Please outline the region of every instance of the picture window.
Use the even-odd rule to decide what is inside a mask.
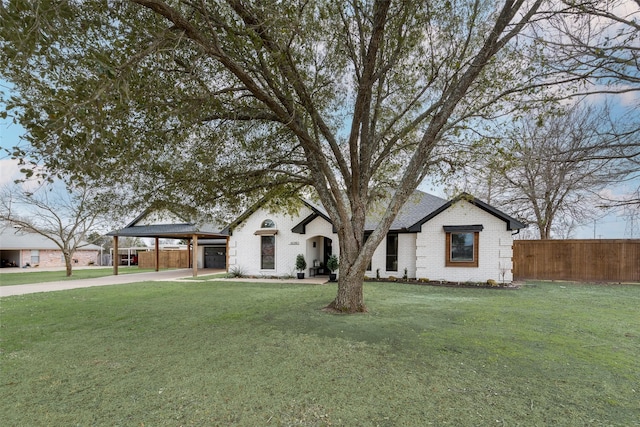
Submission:
[[[445,265],[448,267],[478,267],[479,263],[479,231],[446,231],[446,261]]]

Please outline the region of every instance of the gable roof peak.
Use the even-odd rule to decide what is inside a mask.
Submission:
[[[447,202],[437,210],[433,212],[412,227],[412,231],[419,231],[422,225],[429,220],[459,201],[465,201],[504,221],[507,226],[507,230],[518,230],[526,227],[526,225],[498,209],[484,202],[472,195],[466,192],[462,192],[457,196]]]

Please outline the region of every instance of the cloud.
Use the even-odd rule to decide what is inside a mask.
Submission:
[[[13,183],[18,179],[24,179],[25,175],[20,171],[21,167],[20,167],[17,159],[0,159],[0,187],[16,185]],[[41,187],[41,183],[35,178],[31,178],[19,184],[19,187],[24,191],[33,191]]]
[[[594,92],[602,91],[599,93],[595,93],[589,96],[591,103],[602,103],[607,102],[624,108],[640,106],[640,90],[637,86],[620,84],[613,88],[603,84],[599,84],[594,86],[590,89]],[[613,89],[619,92],[617,93],[605,93]]]
[[[17,160],[9,159],[0,159],[0,187],[11,183],[15,180],[21,177],[20,168]]]
[[[640,185],[640,181],[635,179],[625,184],[621,184],[613,188],[609,187],[602,190],[598,194],[601,198],[605,198],[611,200],[619,201],[623,201],[628,200],[632,198],[637,197],[638,188]]]
[[[634,107],[640,104],[640,95],[639,91],[632,91],[634,92],[629,91],[631,92],[622,93],[618,95],[620,100],[620,104],[626,107]]]

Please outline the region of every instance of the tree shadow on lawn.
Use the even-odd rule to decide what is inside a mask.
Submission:
[[[328,300],[319,297],[306,300],[296,311],[303,311],[307,314],[303,316],[298,313],[281,313],[277,316],[267,315],[265,320],[275,327],[283,331],[316,335],[322,337],[343,339],[352,342],[363,342],[376,345],[383,344],[399,349],[423,349],[420,336],[429,335],[448,335],[447,331],[456,330],[465,326],[468,318],[476,307],[485,307],[488,300],[493,302],[489,305],[500,304],[507,304],[511,297],[512,292],[495,292],[496,288],[490,289],[473,287],[423,286],[398,282],[365,282],[365,302],[370,310],[366,313],[349,314],[327,313],[324,309]]]

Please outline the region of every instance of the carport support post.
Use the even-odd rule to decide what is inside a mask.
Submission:
[[[230,254],[229,247],[229,236],[226,236],[225,241],[226,239],[226,244],[225,263],[225,270],[228,274],[229,270],[229,252]]]
[[[193,256],[192,254],[193,270],[193,277],[197,277],[198,274],[197,269],[197,252],[198,236],[194,235],[192,240]]]
[[[159,239],[157,236],[155,239],[155,270],[156,272],[159,271],[159,257],[160,259],[159,250]]]
[[[113,267],[113,275],[118,275],[118,265],[119,261],[118,250],[118,236],[114,236],[113,239],[113,255],[112,259]]]
[[[192,257],[191,246],[192,240],[188,238],[187,245],[188,259],[188,263],[187,268],[192,268]]]

